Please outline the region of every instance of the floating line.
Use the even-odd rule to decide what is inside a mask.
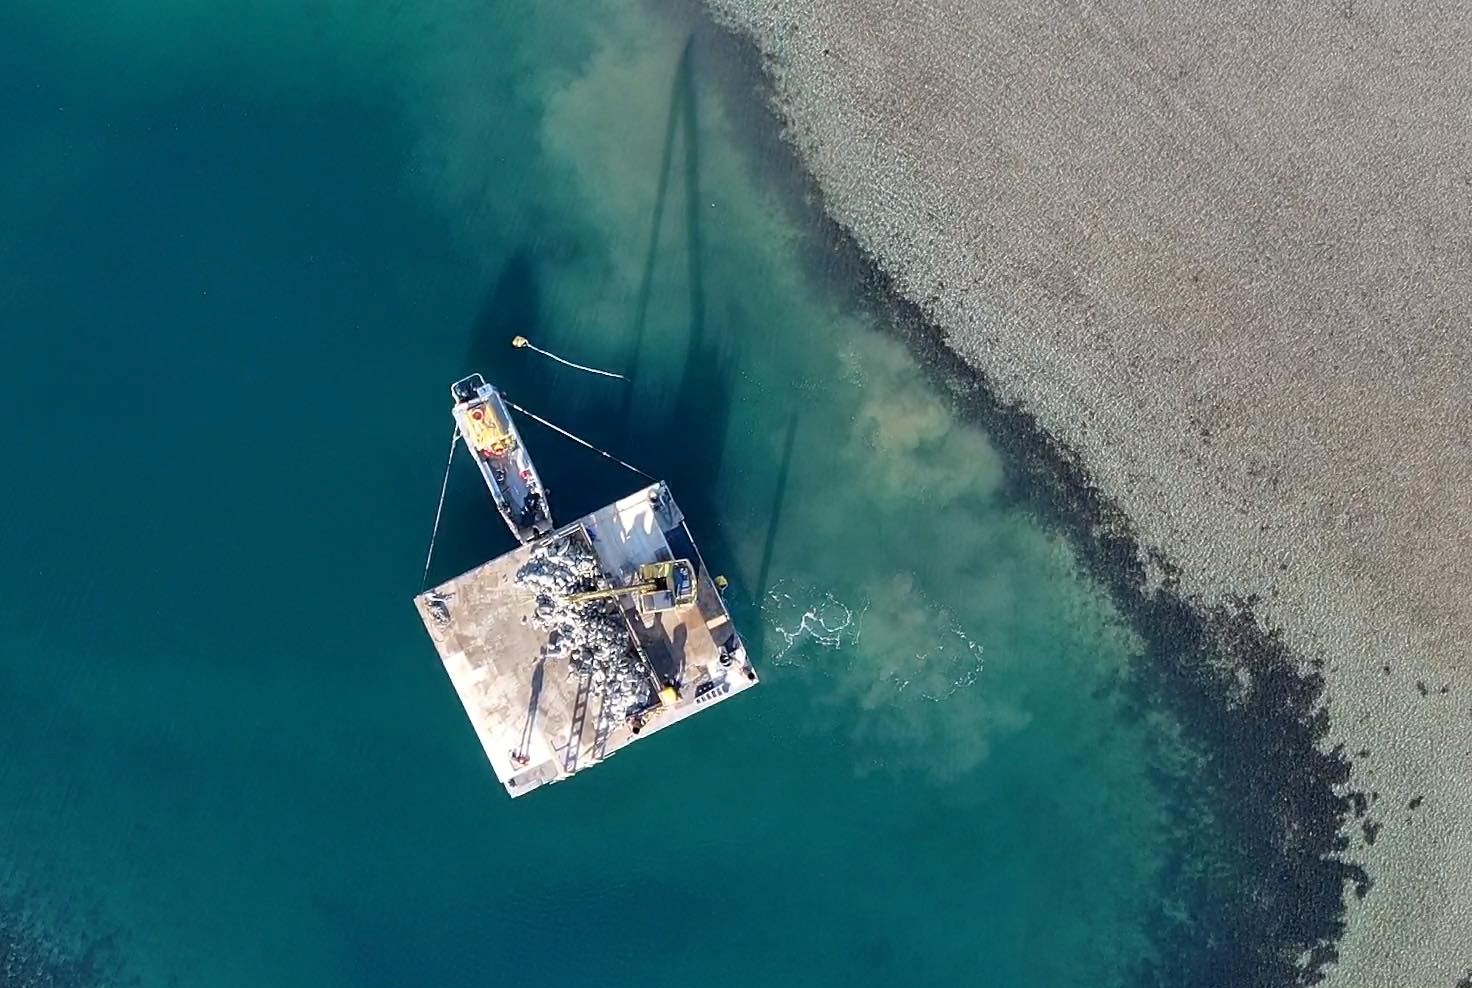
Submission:
[[[625,461],[597,447],[583,439],[510,401],[506,398],[506,403],[509,407],[548,428],[576,442],[618,464],[651,481],[658,481],[655,477]]]
[[[432,532],[421,582],[421,591],[426,583],[432,559],[444,502],[446,497],[449,474],[452,466],[459,434],[458,425],[452,430],[449,455],[444,473],[441,490],[435,516]]]
[[[628,379],[623,375],[571,362],[549,351],[540,348],[532,344],[524,336],[515,336],[512,341],[512,346],[520,348],[526,348],[550,358],[569,367],[590,373],[620,380]]]

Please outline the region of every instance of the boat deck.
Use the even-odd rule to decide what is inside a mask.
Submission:
[[[742,647],[731,655],[731,645],[738,645],[728,612],[666,486],[656,483],[559,529],[549,540],[588,537],[606,581],[627,585],[640,564],[687,557],[696,568],[697,600],[691,607],[641,617],[627,598],[618,603],[627,633],[647,660],[654,695],[662,685],[676,684],[679,696],[671,706],[655,704],[636,732],[636,722],[613,708],[605,715],[606,689],[572,670],[568,658],[548,654],[549,635],[536,625],[537,592],[517,579],[542,542],[525,545],[416,597],[416,605],[496,775],[513,797],[584,770],[634,742],[757,684],[757,677]]]
[[[505,521],[520,542],[528,542],[550,531],[553,526],[544,488],[501,395],[493,387],[482,384],[477,399],[457,403],[451,411],[463,443],[475,462]],[[472,438],[477,432],[471,420],[472,416],[485,416],[484,432],[508,439],[508,448],[503,452],[478,450]]]

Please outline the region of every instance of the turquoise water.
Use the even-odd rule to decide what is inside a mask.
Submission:
[[[714,81],[688,13],[625,5],[261,4],[231,12],[177,0],[90,14],[27,1],[0,7],[0,319],[1,486],[0,560],[0,921],[15,983],[176,985],[827,984],[1117,985],[1153,960],[1159,916],[1192,914],[1176,872],[1182,845],[1215,868],[1231,865],[1210,818],[1183,832],[1164,812],[1192,763],[1167,710],[1125,711],[1117,685],[1142,647],[1060,538],[1042,529],[1003,487],[1004,464],[986,435],[959,421],[903,345],[812,267],[813,246],[750,143],[747,94]],[[732,578],[732,602],[764,676],[763,687],[576,779],[511,804],[492,777],[412,607],[448,439],[447,382],[473,368],[504,384],[516,400],[669,478],[711,563]],[[529,425],[526,434],[563,519],[624,494],[640,481]],[[434,574],[443,578],[509,546],[472,470],[454,473]],[[577,360],[631,372],[630,387],[571,372],[507,345],[516,332]]]

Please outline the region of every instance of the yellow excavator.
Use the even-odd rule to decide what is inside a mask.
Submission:
[[[641,613],[661,612],[686,607],[693,603],[696,597],[695,569],[689,560],[680,559],[641,565],[636,571],[634,580],[631,584],[570,594],[567,598],[570,602],[580,603],[626,596],[632,597]]]

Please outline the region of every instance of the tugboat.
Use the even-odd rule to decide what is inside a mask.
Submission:
[[[544,488],[514,424],[501,393],[477,372],[457,382],[450,388],[453,401],[452,415],[462,438],[475,459],[500,513],[514,536],[525,545],[551,532],[554,528]]]

